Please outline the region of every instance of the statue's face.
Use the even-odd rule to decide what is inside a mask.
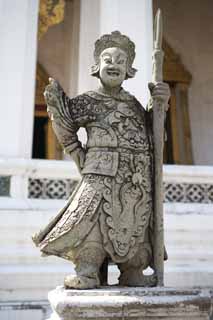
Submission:
[[[112,48],[108,48],[103,51],[100,56],[100,66],[99,73],[101,82],[106,86],[111,88],[115,87],[119,87],[125,79],[126,78],[127,68],[127,55],[124,51],[119,48],[114,47]]]

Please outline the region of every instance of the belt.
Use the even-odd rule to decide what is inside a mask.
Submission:
[[[147,149],[147,150],[139,148],[136,149],[123,147],[90,147],[86,149],[86,152],[90,152],[88,151],[95,152],[117,152],[122,153],[137,154],[144,153],[142,154],[150,155],[150,152],[148,148]]]

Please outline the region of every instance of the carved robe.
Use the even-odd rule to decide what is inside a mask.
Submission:
[[[86,129],[88,138],[85,150],[86,158],[82,172],[83,177],[66,206],[45,230],[41,232],[35,240],[45,254],[52,254],[72,260],[72,251],[83,243],[95,225],[99,226],[102,239],[102,244],[106,252],[115,263],[123,263],[134,257],[141,246],[145,246],[152,252],[151,238],[153,223],[152,152],[152,141],[151,126],[149,122],[149,114],[132,95],[121,89],[119,97],[115,98],[92,91],[70,99],[62,92],[58,97],[48,108],[53,120],[53,127],[59,140],[66,150],[70,152],[76,148],[82,148],[77,136],[77,131],[81,126]]]

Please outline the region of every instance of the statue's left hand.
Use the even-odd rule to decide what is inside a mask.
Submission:
[[[85,152],[82,148],[78,147],[80,148],[77,148],[73,151],[72,151],[70,155],[71,155],[72,158],[76,164],[79,171],[81,174],[81,171],[83,168],[85,160]]]
[[[149,83],[149,85],[148,86],[152,97],[155,101],[155,99],[163,103],[165,107],[165,111],[169,110],[168,109],[168,103],[171,93],[170,94],[170,89],[168,84],[163,82],[159,82],[157,83]]]

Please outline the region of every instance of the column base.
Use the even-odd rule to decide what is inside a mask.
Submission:
[[[48,296],[53,312],[49,320],[78,320],[82,319],[97,320],[105,319],[106,320],[125,320],[129,319],[140,320],[152,320],[156,319],[179,320],[210,320],[212,309],[212,302],[210,290],[200,289],[181,289],[157,287],[158,288],[132,288],[111,286],[93,290],[66,290],[62,287],[58,287],[54,290],[50,292]]]

